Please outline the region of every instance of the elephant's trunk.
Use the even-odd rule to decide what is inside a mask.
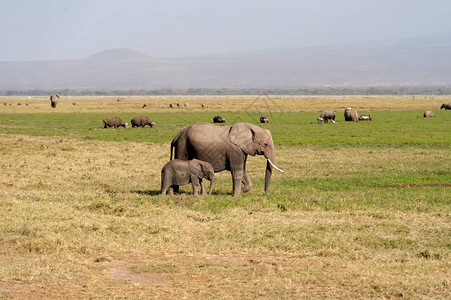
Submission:
[[[275,153],[273,144],[271,142],[269,151],[265,151],[264,154],[265,158],[267,159],[267,163],[265,175],[265,193],[269,193],[269,189],[271,177],[272,175],[273,165],[270,161],[275,162]]]
[[[269,189],[270,181],[272,173],[272,168],[273,168],[269,161],[271,160],[267,159],[266,173],[265,176],[265,193],[269,193]]]
[[[265,180],[265,193],[269,193],[269,189],[270,181],[272,173],[272,169],[274,168],[283,173],[284,171],[276,166],[273,161],[275,161],[275,156],[273,155],[272,154],[270,159],[270,157],[265,157],[267,158],[267,162]]]

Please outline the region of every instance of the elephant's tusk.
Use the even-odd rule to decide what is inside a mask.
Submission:
[[[267,161],[271,164],[270,165],[276,169],[280,172],[284,173],[284,171],[273,164],[271,160],[268,158],[267,157]]]

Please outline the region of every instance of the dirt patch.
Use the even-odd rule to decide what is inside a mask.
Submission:
[[[122,259],[115,260],[103,263],[107,270],[102,279],[114,281],[123,281],[138,282],[142,285],[168,287],[172,286],[176,283],[187,282],[207,282],[211,279],[204,273],[206,269],[213,269],[232,268],[237,270],[252,268],[256,265],[263,266],[265,265],[273,267],[278,266],[290,266],[295,260],[297,264],[302,263],[296,258],[284,258],[268,256],[238,256],[216,255],[199,255],[191,256],[165,253],[167,254],[144,259],[138,257],[134,260]]]
[[[137,264],[132,262],[124,261],[116,261],[111,263],[111,267],[106,278],[114,280],[125,280],[137,282],[145,283],[153,285],[167,285],[171,283],[170,274],[158,273],[136,273],[131,270]]]

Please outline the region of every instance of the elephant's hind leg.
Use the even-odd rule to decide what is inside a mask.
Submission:
[[[179,185],[174,185],[172,186],[171,186],[170,190],[172,190],[173,194],[177,194],[181,193],[179,191]]]
[[[162,184],[161,189],[162,195],[166,195],[167,192],[169,187],[168,185]]]
[[[179,192],[179,186],[177,185],[171,185],[168,189],[168,194],[172,195],[174,194],[178,194]]]

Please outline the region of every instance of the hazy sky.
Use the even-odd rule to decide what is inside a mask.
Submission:
[[[273,48],[301,47],[371,40],[404,38],[451,31],[451,1],[447,0],[278,0],[269,1],[223,0],[185,0],[123,0],[0,0],[0,61],[72,59],[82,58],[106,49],[117,48],[130,48],[155,57],[166,57],[233,52]]]

